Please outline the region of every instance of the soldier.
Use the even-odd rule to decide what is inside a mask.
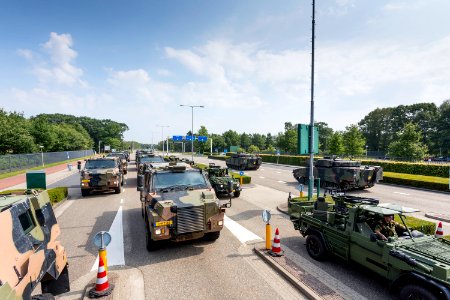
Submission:
[[[383,240],[388,240],[387,237],[398,237],[397,231],[402,232],[406,230],[405,226],[404,226],[393,220],[393,215],[385,215],[383,219],[377,224],[374,231],[377,235],[377,236]]]

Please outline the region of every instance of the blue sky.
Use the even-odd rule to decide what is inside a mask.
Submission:
[[[126,123],[130,129],[124,137],[142,142],[157,142],[162,136],[157,124],[169,125],[164,134],[181,136],[190,129],[191,119],[190,110],[178,104],[206,105],[205,109],[195,110],[194,128],[205,125],[210,132],[221,133],[228,129],[244,132],[276,133],[282,131],[284,122],[309,123],[310,77],[311,1],[94,1],[0,1],[0,106],[9,111],[22,111],[27,117],[41,113],[61,113],[98,118],[107,118]],[[360,120],[374,108],[433,101],[438,105],[450,97],[450,19],[446,16],[450,10],[450,0],[375,1],[371,0],[324,0],[316,2],[316,120],[326,122],[337,131]]]

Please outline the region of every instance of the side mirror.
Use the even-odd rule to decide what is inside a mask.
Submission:
[[[144,175],[138,175],[137,178],[137,190],[139,191],[143,191],[144,189]]]

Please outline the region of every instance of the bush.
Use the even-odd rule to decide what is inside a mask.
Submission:
[[[398,173],[419,175],[439,177],[447,178],[449,173],[449,166],[444,164],[417,163],[406,162],[384,161],[362,160],[362,164],[373,165],[377,165],[383,167],[383,171],[388,172]]]
[[[67,198],[68,194],[68,188],[66,187],[56,187],[58,188],[54,188],[47,190],[48,192],[49,197],[52,204],[53,205]]]
[[[449,192],[448,178],[435,177],[418,175],[404,174],[387,172],[383,172],[383,183],[387,183],[401,185],[410,186],[419,188],[423,188],[433,190],[437,190]]]

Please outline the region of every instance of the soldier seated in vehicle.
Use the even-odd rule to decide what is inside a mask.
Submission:
[[[388,240],[389,237],[397,237],[402,234],[406,230],[405,226],[404,226],[393,220],[393,215],[384,215],[383,219],[379,221],[379,222],[375,227],[374,231],[380,239],[384,240]]]

